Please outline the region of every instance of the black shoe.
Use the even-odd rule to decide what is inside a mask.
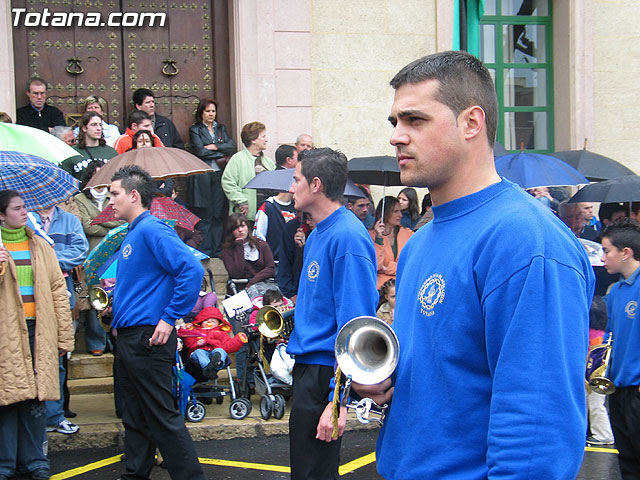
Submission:
[[[221,369],[224,365],[221,355],[219,352],[214,352],[211,358],[211,363],[209,364],[213,364],[216,369]]]
[[[30,473],[32,479],[35,480],[46,480],[50,479],[50,473],[48,469],[44,468],[38,468]]]
[[[73,411],[67,409],[67,410],[64,411],[64,416],[67,418],[74,418],[78,415],[74,412],[71,412]]]
[[[211,380],[214,380],[218,378],[216,369],[213,361],[212,360],[202,371],[202,375]]]

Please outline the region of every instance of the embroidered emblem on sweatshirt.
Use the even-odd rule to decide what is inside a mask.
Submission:
[[[433,274],[425,280],[420,289],[418,294],[418,298],[421,308],[421,314],[428,316],[434,315],[434,309],[437,304],[442,304],[445,296],[445,281],[441,274]]]
[[[318,276],[320,268],[318,262],[316,261],[312,261],[309,265],[307,270],[307,274],[309,281],[314,282]]]
[[[122,253],[122,257],[125,259],[127,259],[130,255],[132,253],[132,249],[131,244],[128,244],[123,248]]]
[[[629,301],[625,307],[625,314],[626,312],[628,318],[633,319],[635,318],[638,305],[639,304],[635,301]]]

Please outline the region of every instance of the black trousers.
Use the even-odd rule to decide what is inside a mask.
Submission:
[[[329,443],[315,439],[318,421],[328,402],[328,397],[330,390],[330,381],[334,374],[333,368],[320,365],[310,365],[296,363],[293,370],[293,396],[289,422],[290,454],[291,476],[292,480],[331,480],[340,478],[338,472],[340,450],[342,438]]]
[[[609,406],[611,423],[615,439],[615,444],[619,452],[618,460],[623,480],[640,479],[640,386],[631,386],[618,388],[610,397]]]
[[[155,326],[141,326],[118,329],[117,341],[118,345],[116,359],[124,405],[122,420],[125,428],[126,473],[120,477],[124,479],[148,479],[154,463],[155,446],[159,448],[172,479],[200,480],[205,478],[197,457],[192,440],[185,425],[183,416],[177,411],[172,393],[172,370],[176,357],[177,336],[174,329],[166,345],[150,347],[149,340],[155,330]]]

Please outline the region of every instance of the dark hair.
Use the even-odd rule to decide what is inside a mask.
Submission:
[[[105,164],[100,160],[93,159],[82,172],[82,181],[80,184],[79,190],[84,192],[88,198],[92,198],[89,190],[85,190],[86,185],[96,172],[100,168]]]
[[[140,124],[144,120],[153,120],[151,116],[145,112],[141,110],[135,110],[130,113],[127,117],[127,127],[130,128],[134,124]]]
[[[409,204],[407,209],[409,213],[410,217],[412,221],[419,220],[420,216],[418,204],[418,198],[417,193],[415,189],[410,187],[408,187],[401,190],[398,195],[403,194],[406,196],[409,201]]]
[[[126,165],[116,171],[110,181],[121,181],[122,188],[128,193],[135,190],[140,194],[141,204],[145,209],[149,209],[156,189],[155,182],[147,171],[135,165]]]
[[[426,212],[428,207],[432,207],[432,202],[431,198],[430,193],[427,193],[423,198],[421,208],[421,216],[425,215]]]
[[[46,89],[47,85],[46,81],[42,77],[32,76],[27,80],[26,85],[26,91],[30,93],[30,88],[32,84],[37,84],[44,85]]]
[[[266,130],[266,127],[263,123],[255,121],[244,125],[241,132],[241,139],[243,143],[246,147],[249,147],[253,141],[257,139],[262,131]]]
[[[153,93],[150,89],[146,88],[140,88],[136,90],[135,90],[132,96],[133,103],[137,106],[142,105],[146,97],[150,97],[155,98],[154,94]]]
[[[132,138],[132,146],[131,150],[133,150],[137,149],[137,141],[139,137],[143,135],[147,135],[151,141],[152,146],[154,146],[154,140],[151,131],[143,129],[139,129],[141,130],[136,131]]]
[[[381,218],[383,218],[383,223],[387,223],[387,219],[391,214],[395,206],[399,204],[399,202],[396,197],[390,196],[386,196],[380,200],[377,206],[375,214],[375,219],[376,223]],[[384,216],[382,216],[382,211],[383,205],[384,203]]]
[[[242,224],[246,224],[249,230],[247,240],[250,246],[258,248],[258,239],[253,236],[251,227],[246,216],[240,213],[232,213],[228,218],[225,233],[225,238],[222,247],[226,249],[231,248],[235,242],[233,235],[233,231]]]
[[[279,301],[283,299],[283,295],[282,294],[278,289],[267,289],[263,295],[263,305],[265,306],[269,305],[273,302],[275,301]]]
[[[199,123],[203,122],[202,116],[204,111],[209,105],[213,104],[216,108],[216,113],[218,109],[218,105],[215,99],[209,98],[204,98],[200,100],[195,113],[195,123]],[[217,119],[217,114],[216,117]]]
[[[599,295],[594,295],[589,313],[589,328],[597,330],[605,330],[608,321],[606,305],[601,296]]]
[[[344,192],[347,181],[347,160],[344,154],[338,151],[328,148],[318,148],[320,149],[306,150],[300,153],[298,157],[301,168],[301,172],[309,184],[317,177],[321,180],[324,191],[324,195],[331,200],[343,203]]]
[[[6,211],[8,207],[11,200],[16,197],[21,197],[20,193],[14,190],[6,189],[8,190],[0,190],[0,213],[6,215]]]
[[[626,215],[628,211],[628,204],[624,204],[616,203],[602,203],[599,208],[598,213],[598,217],[601,222],[605,219],[611,221],[614,213],[618,212],[622,212]]]
[[[366,188],[361,185],[356,185],[357,188],[362,192],[362,196],[349,196],[351,195],[346,196],[347,203],[354,204],[359,200],[365,198],[363,199],[368,199],[370,203],[374,203],[373,202],[371,195],[367,190]]]
[[[84,113],[80,120],[78,137],[77,138],[77,147],[81,149],[86,149],[86,133],[81,128],[86,127],[93,117],[99,117],[102,123],[102,118],[97,112],[89,111]],[[99,140],[99,146],[103,146],[107,144],[104,138],[104,133]]]
[[[465,109],[476,105],[481,107],[485,113],[485,123],[488,142],[492,150],[495,141],[498,111],[496,91],[493,81],[488,71],[482,62],[468,53],[460,51],[447,51],[429,55],[414,61],[402,68],[391,80],[390,85],[396,90],[405,84],[413,84],[429,80],[438,80],[438,88],[433,98],[451,109],[456,117]]]
[[[280,146],[276,149],[275,156],[276,164],[279,166],[283,166],[287,159],[288,158],[293,158],[294,154],[296,151],[295,147],[285,144]]]
[[[629,218],[623,218],[606,227],[602,230],[601,237],[602,239],[607,238],[611,244],[619,250],[622,250],[627,247],[633,251],[633,258],[636,260],[640,260],[640,224]]]

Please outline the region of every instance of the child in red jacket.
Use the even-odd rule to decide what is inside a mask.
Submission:
[[[228,332],[232,331],[231,325],[226,321],[218,308],[214,307],[204,307],[192,323],[187,323],[178,330],[178,335],[183,341],[190,359],[200,365],[204,376],[211,379],[217,378],[217,371],[225,367],[229,353],[237,352],[247,341],[247,335],[242,332],[231,338]]]

